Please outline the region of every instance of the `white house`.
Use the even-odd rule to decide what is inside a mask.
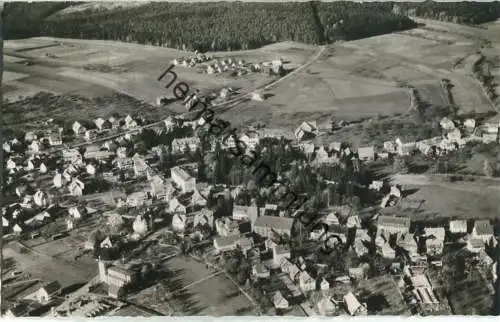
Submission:
[[[249,150],[254,150],[259,143],[260,142],[259,135],[256,131],[248,131],[244,133],[244,134],[240,136],[239,140],[243,142]]]
[[[289,303],[283,296],[280,291],[276,291],[276,292],[273,296],[273,303],[275,308],[278,309],[286,309],[289,307]]]
[[[43,174],[47,173],[48,170],[45,164],[43,162],[40,164],[39,171],[42,175]]]
[[[62,136],[60,131],[56,133],[50,133],[48,137],[48,141],[51,146],[58,146],[62,145]]]
[[[35,297],[37,301],[43,304],[47,304],[46,303],[51,301],[57,297],[61,290],[61,286],[57,281],[53,281],[53,282],[48,283],[43,286],[35,293]]]
[[[489,221],[487,220],[479,220],[474,223],[474,227],[472,233],[472,235],[476,238],[483,240],[483,242],[487,243],[493,239],[494,237],[493,233],[494,235],[493,227]]]
[[[40,207],[46,207],[48,204],[48,199],[46,193],[45,193],[40,190],[39,190],[34,194],[33,199],[36,205]]]
[[[94,175],[96,174],[96,170],[95,166],[94,166],[91,164],[87,164],[86,168],[86,172],[90,175]]]
[[[75,135],[77,136],[82,135],[86,132],[86,128],[81,125],[78,121],[75,121],[72,126],[72,129]]]
[[[312,291],[316,289],[316,282],[306,271],[302,271],[299,276],[299,288],[304,292]]]
[[[449,224],[449,229],[451,233],[456,234],[463,234],[467,233],[467,222],[464,220],[451,220]]]
[[[344,296],[344,302],[347,310],[350,315],[353,316],[365,315],[367,314],[367,310],[366,306],[360,303],[356,297],[352,292],[350,292]]]
[[[76,196],[81,196],[83,195],[83,191],[85,187],[84,183],[77,179],[73,179],[75,180],[72,180],[68,187],[69,190],[71,195]]]
[[[180,187],[183,193],[189,192],[194,190],[196,185],[196,179],[189,175],[185,170],[178,166],[177,166],[170,169],[171,171],[171,177],[174,182]]]
[[[316,121],[304,121],[295,131],[294,133],[297,140],[303,140],[310,139],[316,136],[318,132],[317,124]]]
[[[98,134],[96,130],[92,129],[91,130],[87,130],[84,135],[84,136],[87,141],[91,141],[97,138],[97,134]]]

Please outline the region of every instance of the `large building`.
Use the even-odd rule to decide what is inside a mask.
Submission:
[[[177,166],[170,169],[171,171],[171,177],[174,182],[180,187],[183,193],[190,192],[194,190],[196,185],[196,181],[195,178],[188,174],[185,170],[178,166]]]
[[[405,234],[409,232],[410,225],[411,221],[409,218],[381,215],[378,217],[377,224],[378,234]]]
[[[290,218],[283,217],[269,216],[261,216],[256,219],[253,225],[253,231],[256,233],[268,238],[272,237],[274,233],[282,235],[286,235],[290,236],[293,227],[294,219]]]

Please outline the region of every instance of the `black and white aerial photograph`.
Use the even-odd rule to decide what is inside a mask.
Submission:
[[[3,2],[1,15],[0,202],[2,222],[0,226],[0,305],[2,317],[41,317],[46,318],[236,316],[268,317],[437,316],[491,316],[500,314],[500,20],[500,2],[368,1],[179,1]]]

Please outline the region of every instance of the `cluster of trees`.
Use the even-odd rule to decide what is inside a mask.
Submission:
[[[6,39],[39,36],[50,36],[74,38],[115,40],[194,50],[227,50],[252,49],[280,41],[296,41],[313,44],[361,38],[414,27],[415,23],[406,17],[393,14],[390,5],[382,3],[366,4],[345,2],[323,3],[229,3],[221,2],[192,4],[159,2],[136,7],[111,10],[88,10],[53,16],[54,11],[67,7],[69,3],[61,3],[57,6],[50,3],[10,4],[6,11]]]
[[[51,36],[73,38],[115,40],[202,51],[252,49],[276,42],[290,40],[313,44],[330,43],[340,40],[352,40],[415,27],[416,23],[405,15],[410,15],[469,24],[477,24],[496,20],[500,15],[500,6],[498,2],[488,3],[469,2],[447,3],[426,1],[417,3],[412,2],[396,4],[392,2],[358,3],[344,1],[327,3],[311,1],[307,3],[239,3],[213,2],[196,4],[157,2],[131,8],[105,9],[90,9],[59,15],[53,14],[63,8],[79,4],[70,2],[6,3],[4,28],[6,39],[12,39],[39,36]]]
[[[494,21],[500,17],[500,4],[498,1],[492,2],[474,2],[470,1],[454,2],[443,2],[425,1],[423,2],[409,2],[397,3],[394,11],[402,14],[409,13],[420,17],[439,20],[465,24],[479,24]]]

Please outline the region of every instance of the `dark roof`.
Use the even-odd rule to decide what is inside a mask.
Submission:
[[[386,225],[402,228],[409,228],[410,226],[411,220],[410,218],[389,216],[380,215],[378,218],[377,222],[378,226],[382,225]]]
[[[49,294],[49,295],[57,292],[61,289],[61,285],[56,281],[53,281],[48,283],[41,287]]]
[[[272,229],[276,229],[291,230],[295,219],[283,217],[265,216],[261,216],[256,219],[254,226],[267,227]]]
[[[475,222],[474,226],[477,235],[488,235],[493,234],[493,228],[489,221],[487,220],[480,220]]]

